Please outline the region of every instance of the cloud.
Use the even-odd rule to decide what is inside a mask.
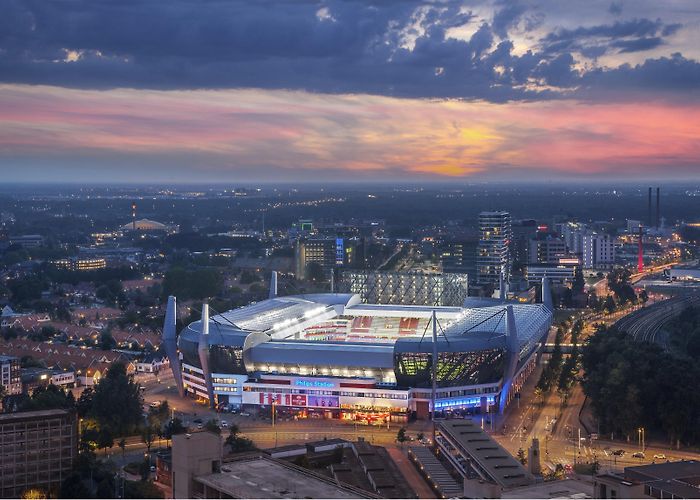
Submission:
[[[45,181],[84,177],[94,181],[224,181],[245,179],[308,180],[336,179],[359,180],[486,176],[507,171],[512,179],[532,178],[533,174],[556,176],[637,173],[685,175],[697,169],[700,147],[699,103],[624,103],[599,104],[571,101],[493,104],[484,102],[440,101],[350,95],[334,96],[301,92],[246,90],[147,91],[141,90],[77,90],[54,87],[12,85],[0,87],[0,160],[6,180],[30,180],[40,172]]]
[[[678,31],[681,25],[643,18],[568,28],[544,27],[544,13],[523,2],[467,3],[451,0],[441,2],[350,0],[291,2],[276,0],[253,2],[238,0],[154,0],[147,2],[116,0],[56,0],[51,3],[31,0],[5,0],[0,3],[0,82],[54,85],[73,88],[213,89],[230,88],[290,89],[331,94],[358,93],[412,98],[459,98],[498,102],[568,97],[581,84],[590,94],[592,85],[603,85],[606,79],[598,76],[623,66],[599,67],[595,61],[606,54],[626,54],[660,48]]]
[[[612,1],[608,9],[608,12],[616,16],[620,16],[621,15],[623,10],[623,6],[622,2],[618,2]]]

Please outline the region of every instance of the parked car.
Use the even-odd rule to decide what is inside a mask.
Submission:
[[[221,421],[221,427],[224,428],[228,428],[228,422],[226,421]]]
[[[197,429],[199,430],[203,429],[203,425],[204,424],[200,423],[198,424],[197,425]]]
[[[613,455],[622,457],[623,456],[624,456],[626,452],[622,449],[617,449],[619,450],[612,451]]]
[[[643,459],[645,458],[645,454],[642,452],[636,452],[632,454],[633,459],[634,458],[638,458]]]
[[[204,421],[200,418],[197,418],[193,420],[193,423],[202,424],[203,422]]]
[[[665,454],[661,453],[659,454],[655,454],[653,458],[656,460],[666,460],[667,458]]]
[[[160,403],[159,403],[155,401],[151,403],[150,402],[150,407],[152,408],[156,408],[160,406]]]

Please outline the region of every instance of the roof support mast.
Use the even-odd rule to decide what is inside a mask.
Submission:
[[[436,310],[433,309],[432,314],[432,377],[431,405],[432,407],[431,415],[432,421],[432,442],[435,443],[436,432],[435,425],[436,401],[437,377],[438,352],[437,337],[437,323]]]

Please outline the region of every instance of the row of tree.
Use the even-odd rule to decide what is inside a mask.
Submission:
[[[664,432],[670,441],[677,445],[681,443],[700,444],[700,394],[697,390],[697,382],[700,378],[700,367],[697,362],[686,355],[665,351],[654,344],[636,342],[630,336],[615,329],[602,326],[582,350],[582,362],[585,373],[583,380],[584,393],[590,398],[593,410],[600,423],[601,431],[633,437],[639,427],[643,427],[649,432]]]

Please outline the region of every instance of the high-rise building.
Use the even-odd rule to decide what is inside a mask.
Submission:
[[[512,235],[510,213],[501,211],[488,211],[479,213],[479,226],[480,238],[477,250],[477,283],[481,285],[498,285],[501,279],[507,281],[510,275],[510,253],[509,248]]]
[[[0,386],[2,386],[8,395],[12,395],[21,394],[22,390],[21,373],[20,360],[18,357],[8,356],[0,356]]]
[[[329,276],[333,269],[354,263],[356,259],[356,248],[359,244],[359,240],[353,240],[335,237],[320,237],[298,240],[296,250],[296,271],[297,277],[302,278],[306,276],[309,264],[316,263],[321,267],[325,276]]]
[[[588,232],[582,236],[582,262],[583,268],[590,269],[608,268],[614,264],[615,254],[614,242],[613,238],[609,235],[592,232]]]
[[[78,435],[76,412],[60,409],[0,414],[0,498],[19,498],[25,491],[35,489],[47,494],[51,493],[55,495],[62,482],[71,474],[78,448]]]
[[[558,264],[561,259],[567,256],[567,246],[564,240],[555,235],[540,232],[537,236],[529,241],[528,264]]]

